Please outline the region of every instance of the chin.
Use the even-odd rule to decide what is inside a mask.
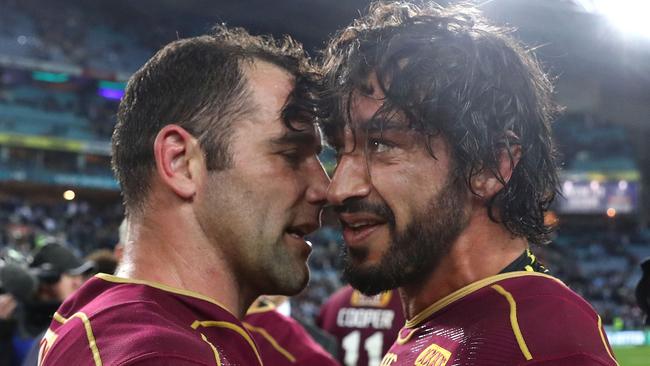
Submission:
[[[281,276],[285,278],[278,281],[275,286],[276,290],[267,294],[279,295],[292,296],[299,294],[307,285],[309,281],[310,276],[309,271],[305,264],[303,268],[296,268],[295,270],[287,272],[288,277],[286,276]]]

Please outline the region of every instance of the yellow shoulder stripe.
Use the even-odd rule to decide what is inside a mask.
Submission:
[[[215,357],[216,363],[217,366],[222,366],[219,353],[215,346],[211,343],[203,333],[200,333],[201,335],[202,340],[208,344],[211,348]]]
[[[291,362],[294,363],[296,362],[296,358],[287,350],[280,345],[264,328],[256,327],[248,323],[244,322],[245,328],[252,332],[258,333],[264,337],[271,345],[275,349]]]
[[[168,292],[195,298],[206,301],[219,306],[226,311],[236,317],[228,308],[216,300],[202,294],[193,291],[182,289],[151,281],[127,278],[120,277],[103,273],[95,274],[96,277],[109,282],[128,284],[137,284],[144,285]]]
[[[276,307],[274,304],[270,303],[262,304],[261,306],[256,300],[249,308],[246,313],[246,315],[254,314],[259,313],[271,311],[275,309]]]
[[[259,352],[254,342],[248,333],[242,328],[236,324],[225,321],[201,321],[197,320],[192,323],[191,328],[196,330],[199,327],[217,327],[229,329],[234,331],[243,337],[247,342],[250,346],[254,352],[258,360],[259,365],[263,365]]]
[[[619,365],[618,363],[610,351],[610,349],[607,344],[605,337],[602,330],[602,321],[601,317],[597,314],[598,324],[598,329],[601,339],[606,350],[610,358],[614,361],[617,366]]]
[[[403,329],[402,327],[398,333],[398,335],[396,341],[398,344],[402,345],[409,341],[412,337],[417,331],[412,329],[408,329],[410,332],[404,337],[403,338],[401,334]]]
[[[101,366],[103,365],[97,345],[96,340],[93,333],[90,321],[86,314],[82,312],[78,312],[66,319],[55,311],[54,316],[53,315],[54,320],[62,324],[66,324],[70,319],[75,318],[79,318],[82,322],[84,326],[90,350],[91,350],[95,364],[97,366]]]
[[[499,285],[490,286],[500,294],[505,297],[510,307],[510,314],[509,314],[511,326],[517,342],[526,360],[530,360],[533,358],[527,346],[522,334],[518,323],[517,314],[517,307],[516,302],[512,294]]]
[[[565,286],[563,282],[556,278],[546,274],[536,272],[518,271],[500,274],[483,279],[470,284],[448,295],[437,301],[416,315],[411,319],[406,321],[405,327],[411,328],[415,327],[428,318],[428,317],[452,303],[480,289],[499,281],[511,278],[531,276],[542,277],[553,280]]]

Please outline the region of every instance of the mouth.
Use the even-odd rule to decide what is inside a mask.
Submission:
[[[347,214],[340,214],[340,219],[343,229],[343,236],[346,243],[349,247],[354,247],[362,244],[368,238],[387,223],[387,220],[377,216],[363,213]]]
[[[304,223],[296,225],[290,226],[285,230],[284,234],[294,241],[302,244],[306,244],[305,248],[308,248],[309,252],[311,251],[312,243],[306,240],[305,241],[305,236],[318,229],[319,225],[315,223]]]

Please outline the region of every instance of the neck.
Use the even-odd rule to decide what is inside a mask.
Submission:
[[[238,282],[229,265],[224,259],[219,246],[211,242],[203,235],[191,235],[191,233],[202,233],[195,221],[180,219],[181,215],[187,218],[192,216],[192,212],[183,212],[179,207],[166,210],[160,207],[155,215],[143,216],[139,218],[129,218],[129,242],[125,243],[123,260],[117,270],[116,275],[127,278],[157,282],[165,285],[198,293],[213,299],[238,318],[241,319],[256,296],[246,294],[245,288]]]
[[[445,256],[429,276],[421,283],[404,286],[399,289],[405,313],[407,319],[411,319],[432,304],[459,289],[479,280],[495,275],[522,254],[528,246],[527,241],[520,237],[515,237],[502,226],[491,221],[486,217],[472,217],[467,227],[452,245],[450,252]]]

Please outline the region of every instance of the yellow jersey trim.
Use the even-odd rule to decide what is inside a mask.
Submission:
[[[274,349],[275,349],[280,353],[292,363],[296,363],[296,358],[287,350],[280,345],[264,328],[256,327],[248,323],[244,322],[244,327],[250,331],[258,333],[268,341]]]
[[[384,308],[388,306],[392,297],[393,292],[389,290],[376,295],[370,296],[363,295],[362,293],[355,289],[352,293],[350,299],[350,303],[354,306],[362,306]]]
[[[253,350],[257,358],[260,365],[263,365],[259,352],[254,342],[248,333],[244,329],[237,325],[226,321],[201,321],[197,320],[192,323],[191,327],[196,330],[199,326],[204,327],[217,327],[229,329],[234,331],[243,337],[248,343]]]
[[[216,363],[217,366],[222,366],[219,353],[215,346],[211,343],[203,333],[200,333],[202,340],[208,344],[211,348],[215,357]]]
[[[483,279],[470,284],[448,295],[437,301],[416,315],[411,319],[406,321],[405,327],[412,328],[417,326],[431,315],[452,303],[480,289],[502,280],[513,278],[528,276],[544,277],[555,281],[565,286],[566,286],[563,282],[556,278],[546,274],[536,272],[518,271],[505,273],[489,277]]]
[[[402,338],[401,333],[401,329],[398,333],[398,335],[396,341],[398,344],[402,345],[409,341],[411,338],[416,332],[415,330],[411,329],[409,329],[410,331],[408,335]]]
[[[274,304],[270,303],[271,302],[261,305],[259,305],[256,300],[251,306],[246,313],[246,315],[266,312],[274,310],[276,307]]]
[[[93,356],[94,362],[96,366],[101,366],[103,365],[97,345],[95,337],[91,326],[90,321],[86,314],[82,312],[75,313],[66,319],[57,312],[55,312],[53,316],[54,320],[62,324],[66,324],[70,319],[75,318],[79,318],[82,322],[84,326],[87,338],[91,352]]]
[[[601,339],[606,350],[609,356],[615,363],[618,366],[619,364],[612,354],[608,346],[604,335],[602,329],[602,321],[601,317],[597,314],[598,324],[598,330],[601,337]]]
[[[151,281],[127,278],[120,277],[103,273],[95,274],[96,277],[109,282],[127,284],[137,284],[149,286],[163,291],[195,298],[209,302],[222,308],[236,318],[237,318],[228,308],[216,300],[209,297],[193,291],[181,289],[155,282]]]
[[[511,293],[506,290],[501,286],[497,284],[490,287],[503,296],[504,296],[508,303],[510,308],[510,314],[509,314],[511,326],[516,339],[520,349],[527,361],[533,358],[528,348],[519,326],[517,316],[517,307],[516,302],[514,298]]]

